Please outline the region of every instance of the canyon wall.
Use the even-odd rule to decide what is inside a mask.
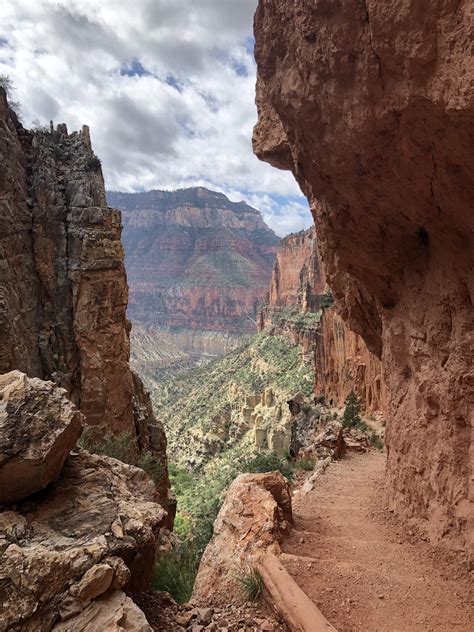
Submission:
[[[363,339],[349,328],[344,320],[339,316],[334,308],[330,308],[323,311],[320,323],[319,334],[315,348],[315,394],[324,394],[328,404],[343,407],[346,397],[353,388],[360,399],[365,414],[381,413],[385,415],[387,408],[387,393],[383,375],[382,363],[379,358],[369,351]]]
[[[387,466],[390,506],[421,521],[434,537],[463,543],[470,554],[474,536],[472,473],[474,456],[472,407],[474,379],[472,374],[473,286],[474,171],[471,165],[474,142],[474,97],[471,49],[472,39],[472,4],[465,0],[383,2],[352,0],[343,3],[321,0],[313,3],[260,0],[255,18],[258,123],[254,133],[254,151],[275,166],[292,171],[311,204],[328,282],[334,293],[339,314],[382,361],[388,393]]]
[[[336,312],[332,304],[332,295],[327,285],[314,226],[307,230],[287,236],[281,241],[273,268],[267,304],[259,312],[258,329],[271,328],[273,333],[285,336],[300,346],[304,357],[311,360],[315,371],[315,395],[324,395],[329,405],[342,406],[349,392],[354,388],[359,397],[365,414],[386,412],[387,398],[380,359],[370,352],[362,338],[351,330]]]
[[[292,234],[284,238],[280,244],[272,271],[268,304],[272,307],[293,307],[298,306],[300,310],[304,312],[317,310],[319,306],[318,298],[325,292],[326,281],[319,254],[316,237],[316,232],[314,226],[307,230]]]
[[[52,380],[66,389],[69,397],[80,408],[86,423],[98,439],[105,434],[126,431],[137,440],[137,447],[150,449],[166,465],[166,439],[160,423],[154,417],[149,400],[138,377],[132,373],[129,364],[129,334],[131,325],[126,317],[128,292],[121,241],[121,212],[107,207],[100,162],[92,151],[88,127],[68,135],[65,124],[49,129],[30,131],[24,129],[8,106],[4,91],[0,88],[0,153],[2,168],[0,174],[0,374],[16,368],[31,376]],[[163,492],[167,487],[167,477],[163,478]]]

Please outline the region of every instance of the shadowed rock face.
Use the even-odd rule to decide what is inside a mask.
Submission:
[[[133,376],[129,366],[129,322],[126,318],[128,292],[121,238],[121,216],[118,210],[107,207],[100,162],[92,151],[88,128],[69,134],[64,124],[53,130],[26,131],[8,106],[4,91],[0,89],[0,155],[2,166],[0,177],[0,374],[17,368],[29,376],[50,379],[67,390],[69,398],[81,409],[86,425],[95,428],[97,436],[125,431],[137,439],[138,447],[150,449],[166,464],[166,441],[161,427],[154,417],[139,379]]]
[[[381,2],[353,0],[337,2],[322,0],[312,3],[261,0],[255,18],[258,122],[253,136],[256,155],[280,168],[291,169],[311,204],[328,281],[337,299],[340,314],[382,360],[389,394],[388,453],[388,477],[392,507],[425,520],[434,536],[452,536],[465,542],[474,529],[469,501],[469,488],[474,456],[471,409],[473,400],[472,349],[473,252],[472,245],[474,187],[472,148],[474,141],[474,98],[470,41],[472,37],[472,13],[469,2]]]

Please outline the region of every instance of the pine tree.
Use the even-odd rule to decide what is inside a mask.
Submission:
[[[347,428],[350,427],[354,427],[361,422],[360,411],[361,405],[359,400],[353,388],[348,395],[345,401],[345,409],[344,411],[342,425]]]

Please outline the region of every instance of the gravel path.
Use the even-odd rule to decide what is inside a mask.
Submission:
[[[418,530],[401,524],[382,505],[385,456],[381,453],[372,451],[364,455],[350,456],[345,460],[331,464],[325,475],[321,477],[313,491],[294,501],[295,528],[284,544],[283,562],[296,581],[340,632],[474,632],[473,573],[469,573],[455,554],[440,550],[429,544]]]

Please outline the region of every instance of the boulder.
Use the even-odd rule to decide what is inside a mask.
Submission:
[[[277,471],[261,474],[242,474],[236,478],[229,488],[225,501],[214,524],[214,534],[202,558],[194,588],[193,599],[209,604],[216,603],[223,599],[231,600],[231,595],[237,595],[235,577],[255,565],[265,551],[279,553],[280,549],[279,543],[292,522],[292,510],[289,484],[281,474]]]
[[[152,628],[148,623],[143,613],[134,602],[121,591],[116,590],[96,600],[78,615],[66,621],[61,622],[53,627],[53,632],[84,632],[85,630],[115,632],[152,632]]]
[[[65,396],[66,391],[50,382],[46,382],[36,378],[30,378],[18,371],[13,371],[0,376],[0,505],[19,501],[44,488],[59,477],[67,456],[76,443],[82,431],[81,414]]]
[[[111,458],[95,455],[81,450],[72,453],[66,461],[60,479],[33,497],[0,514],[0,632],[7,630],[50,630],[56,625],[58,630],[114,630],[112,623],[122,621],[114,618],[120,609],[129,610],[130,604],[119,595],[109,596],[123,588],[142,589],[149,581],[153,570],[156,542],[167,513],[155,501],[157,487],[144,471]],[[150,628],[122,626],[128,630],[146,630]],[[95,622],[82,626],[73,619]],[[101,603],[105,612],[97,612]],[[101,623],[110,619],[110,627]]]

